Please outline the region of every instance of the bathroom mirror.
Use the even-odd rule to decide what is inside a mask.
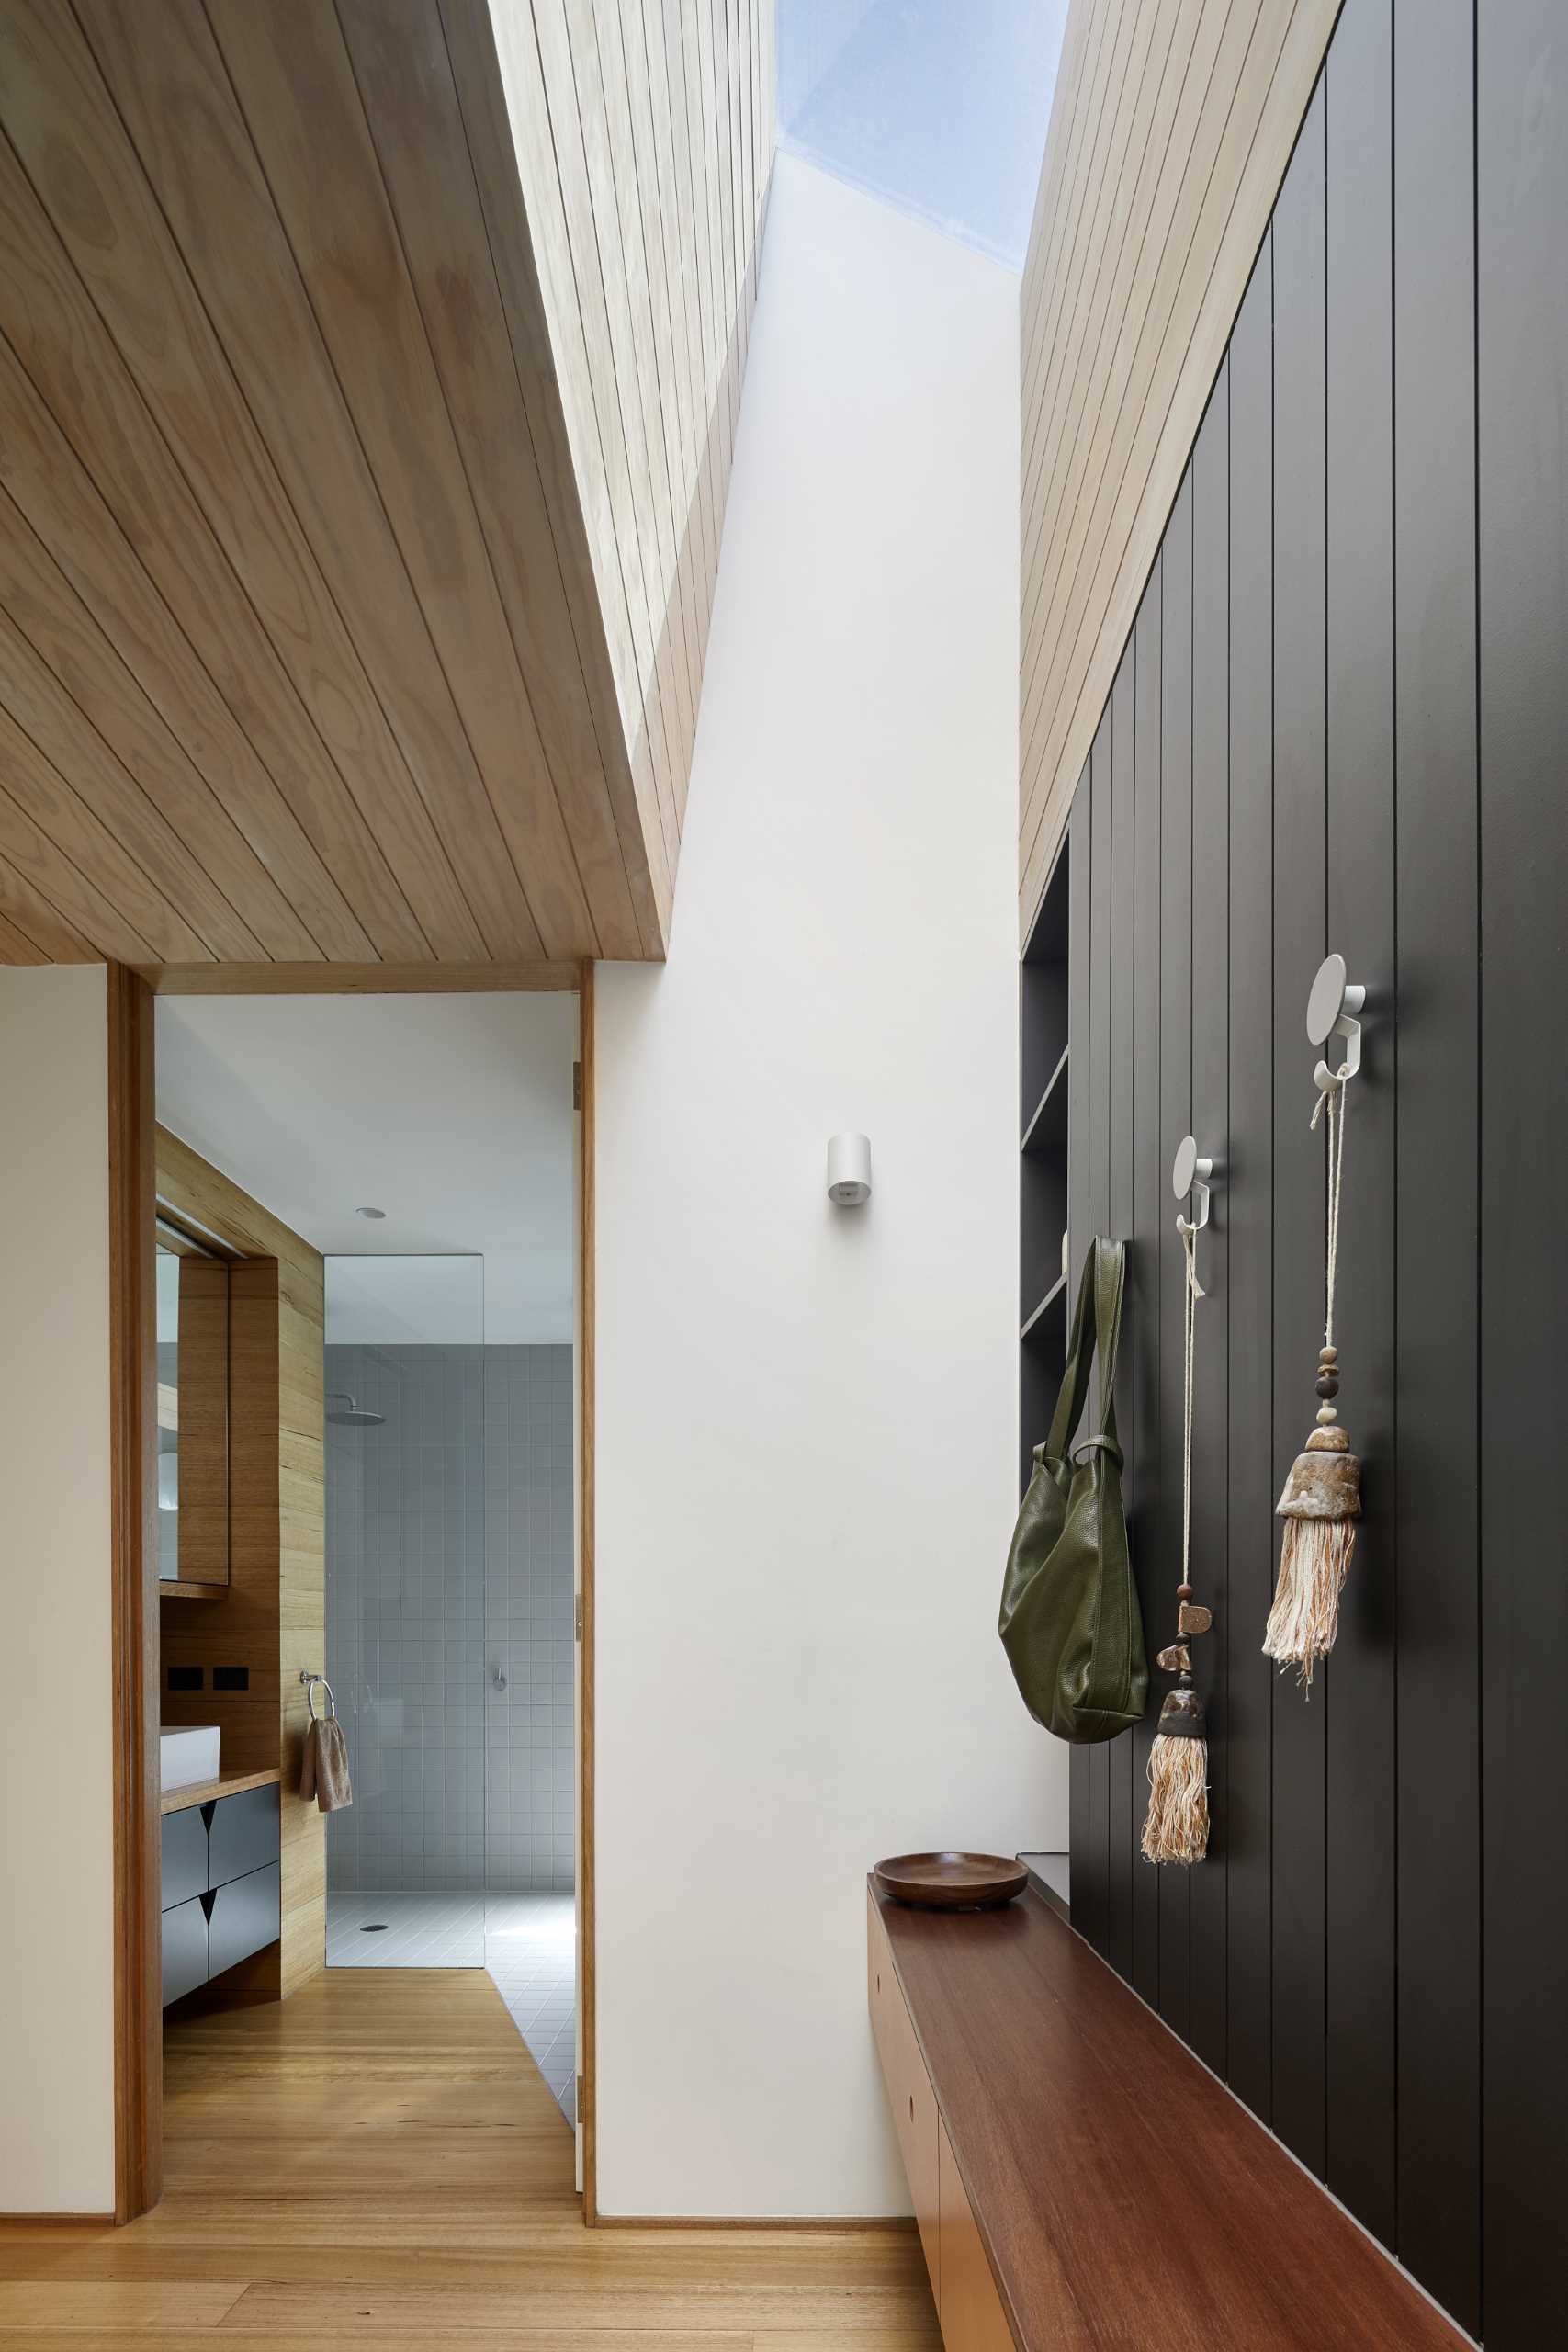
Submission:
[[[229,1271],[225,1261],[209,1255],[175,1227],[160,1219],[156,1233],[157,1483],[158,1574],[161,1584],[182,1587],[224,1585],[229,1581]]]

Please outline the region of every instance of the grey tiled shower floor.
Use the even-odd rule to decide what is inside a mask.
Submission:
[[[357,1888],[328,1893],[327,1962],[331,1967],[486,1967],[513,2020],[569,2122],[575,2124],[576,2016],[576,1901],[570,1894],[525,1894],[487,1897],[458,1894],[424,1894]]]

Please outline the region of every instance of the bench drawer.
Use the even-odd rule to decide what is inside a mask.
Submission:
[[[899,2147],[933,2290],[938,2291],[939,2262],[938,2202],[938,2135],[941,2128],[934,2094],[893,1966],[879,1914],[874,1902],[870,1910],[868,2002]]]
[[[868,2007],[885,2080],[890,2082],[897,2064],[897,2021],[903,2005],[886,1939],[876,1905],[873,1901],[868,1907]]]
[[[938,2120],[940,2273],[933,2267],[944,2352],[1013,2352],[1013,2340],[945,2131]]]
[[[912,2024],[899,1996],[903,2038],[903,2061],[900,2097],[895,2105],[895,2120],[900,2140],[912,2201],[934,2295],[940,2296],[939,2143],[942,2129],[936,2101]]]

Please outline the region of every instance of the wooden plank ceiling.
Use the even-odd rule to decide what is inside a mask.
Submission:
[[[1027,936],[1258,251],[1340,6],[1340,0],[1176,0],[1156,7],[1122,0],[1071,0],[1021,292],[1021,923]]]
[[[0,962],[115,958],[141,967],[499,965],[665,952],[773,148],[773,0],[0,0]]]

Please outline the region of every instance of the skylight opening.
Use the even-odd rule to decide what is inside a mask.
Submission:
[[[1068,0],[776,0],[778,144],[848,182],[1018,270],[1024,261],[1065,28]]]

